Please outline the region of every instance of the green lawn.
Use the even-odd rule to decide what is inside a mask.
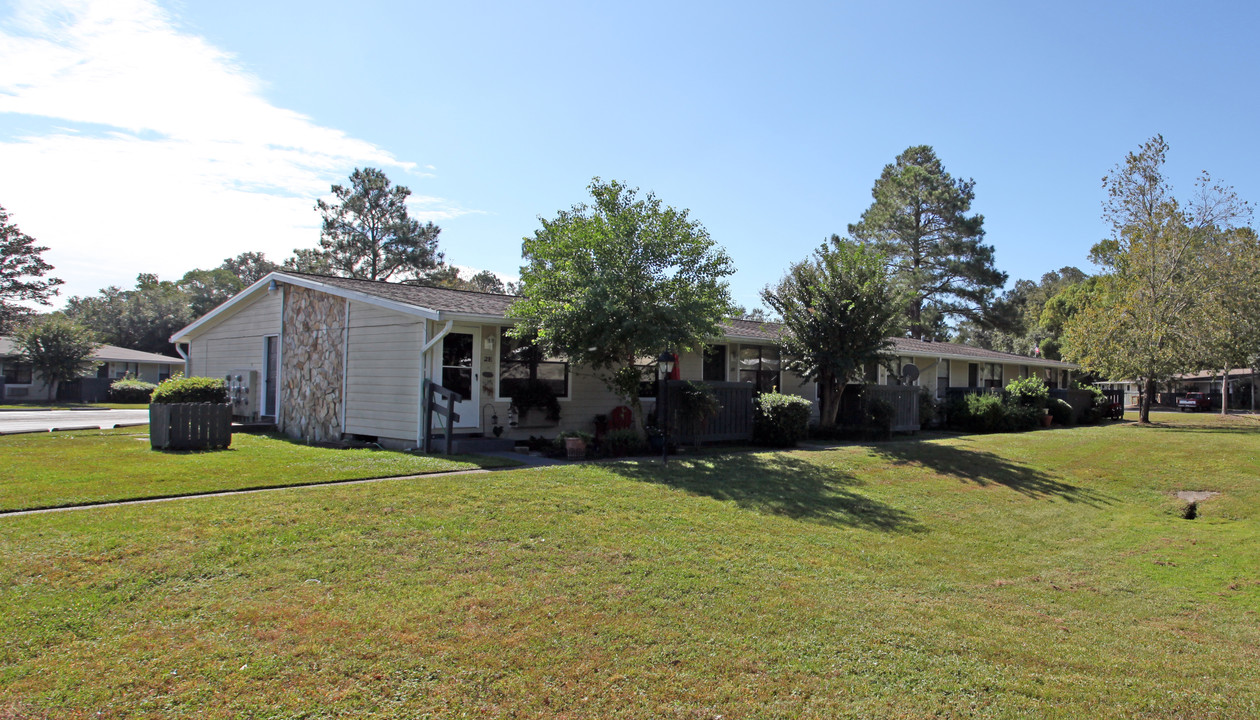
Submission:
[[[1165,427],[1097,426],[1008,435],[946,437],[779,453],[672,460],[667,472],[647,461],[523,470],[0,518],[0,717],[209,718],[561,717],[692,718],[834,717],[1251,718],[1260,714],[1260,422],[1170,413],[1155,418]],[[1218,490],[1194,521],[1182,519],[1173,491]]]
[[[309,446],[270,436],[235,433],[229,450],[209,452],[161,452],[150,448],[147,425],[109,430],[87,430],[0,436],[0,511],[38,508],[261,487],[297,485],[336,480],[397,476],[510,465],[511,461],[479,456],[438,457],[367,449],[342,450]]]

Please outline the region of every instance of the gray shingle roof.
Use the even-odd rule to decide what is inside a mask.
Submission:
[[[92,354],[95,360],[105,362],[167,363],[184,363],[182,358],[152,353],[109,345],[102,345]],[[18,352],[16,345],[10,337],[0,337],[0,357],[10,356],[16,356]]]
[[[511,303],[515,300],[516,296],[451,289],[408,285],[397,283],[356,279],[283,271],[282,274],[305,278],[323,284],[347,290],[371,295],[401,303],[438,311],[479,315],[503,316]]]
[[[722,323],[723,329],[730,337],[749,338],[772,341],[777,340],[782,325],[776,323],[737,319],[731,319]]]
[[[408,285],[390,282],[374,281],[282,271],[286,275],[301,277],[330,286],[371,295],[422,308],[445,312],[503,317],[516,296]],[[927,342],[905,338],[893,338],[894,350],[899,355],[930,356],[944,356],[973,358],[979,361],[1030,364],[1053,367],[1076,368],[1071,363],[1024,356],[951,343]],[[779,323],[737,319],[723,322],[723,330],[729,337],[774,342],[778,337],[781,327]]]
[[[893,338],[894,350],[897,354],[921,356],[959,356],[992,362],[1000,362],[1016,364],[1034,364],[1051,367],[1076,368],[1074,364],[1060,361],[1034,357],[1030,357],[947,342],[928,342],[907,338]]]

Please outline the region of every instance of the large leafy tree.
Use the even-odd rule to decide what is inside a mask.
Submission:
[[[18,351],[23,360],[30,363],[34,372],[50,385],[50,396],[55,399],[58,386],[62,383],[74,380],[90,372],[97,364],[92,358],[93,352],[99,346],[92,331],[74,322],[63,315],[57,313],[20,325],[14,334]]]
[[[205,314],[237,293],[246,286],[238,275],[227,269],[220,267],[209,270],[193,270],[186,273],[177,284],[179,289],[185,294],[191,316],[195,318]]]
[[[664,351],[693,350],[720,333],[720,323],[732,308],[726,278],[734,272],[731,261],[700,223],[690,218],[688,211],[666,206],[652,193],[640,196],[638,189],[594,178],[588,187],[593,200],[559,212],[554,219],[541,219],[542,227],[524,240],[520,298],[508,310],[518,321],[517,336],[534,338],[551,351],[566,355],[573,364],[592,367],[605,384],[631,406],[641,428],[642,416],[638,395],[641,373],[639,363]]]
[[[1077,267],[1068,266],[1043,274],[1039,281],[1018,279],[1013,287],[983,309],[981,320],[966,320],[959,325],[954,340],[964,344],[1023,355],[1038,355],[1051,359],[1060,359],[1061,326],[1043,322],[1043,314],[1053,298],[1063,291],[1085,281],[1088,276]]]
[[[1203,328],[1200,322],[1203,303],[1216,291],[1224,275],[1213,269],[1220,245],[1249,214],[1249,207],[1229,188],[1215,183],[1204,173],[1189,201],[1179,202],[1162,173],[1168,147],[1162,136],[1155,136],[1129,155],[1102,180],[1108,196],[1103,203],[1103,218],[1111,225],[1111,236],[1092,247],[1091,259],[1105,269],[1094,291],[1065,325],[1064,356],[1110,379],[1135,379],[1145,387],[1138,421],[1149,424],[1150,402],[1158,382],[1194,367],[1202,357],[1198,350]]]
[[[1199,367],[1221,371],[1224,382],[1221,411],[1223,415],[1229,411],[1229,395],[1227,388],[1231,371],[1238,368],[1254,367],[1260,354],[1260,238],[1251,227],[1240,227],[1224,233],[1209,247],[1207,271],[1209,275],[1207,290],[1201,299],[1195,320],[1199,332],[1192,337],[1198,344]]]
[[[127,290],[114,286],[103,289],[96,297],[73,297],[67,303],[65,314],[78,323],[93,330],[103,342],[124,347],[158,353],[172,354],[173,349],[169,341],[171,335],[195,319],[190,302],[190,295],[176,283],[159,280],[156,275],[146,273],[138,275],[135,289]]]
[[[49,305],[51,297],[57,294],[57,286],[63,284],[62,280],[45,275],[54,268],[42,258],[42,254],[49,248],[36,245],[35,239],[21,231],[16,224],[11,222],[7,211],[0,205],[0,335],[12,330],[17,320],[30,315],[32,311],[19,303],[23,301]]]
[[[817,382],[821,393],[821,425],[834,426],[845,384],[861,375],[867,363],[889,360],[890,338],[900,332],[903,318],[901,299],[890,282],[883,257],[864,244],[840,242],[820,247],[810,259],[792,264],[778,284],[763,289],[761,299],[782,318],[783,330],[779,341],[789,369],[803,377]]]
[[[412,192],[406,187],[393,185],[381,169],[365,168],[352,171],[349,186],[333,185],[331,189],[335,202],[318,199],[316,206],[322,216],[320,245],[333,271],[344,276],[372,280],[382,280],[414,278],[441,266],[444,257],[438,250],[439,227],[430,222],[422,223],[410,217],[406,201]]]
[[[272,272],[281,269],[279,265],[268,260],[263,252],[248,251],[224,260],[219,269],[226,270],[238,278],[242,287],[246,287],[256,282]]]
[[[937,335],[945,323],[954,318],[978,319],[981,310],[1006,280],[1006,275],[994,267],[994,247],[984,244],[983,215],[968,215],[974,196],[974,180],[953,179],[929,145],[909,147],[884,169],[872,188],[873,203],[848,230],[855,239],[871,244],[887,260],[892,277],[906,290],[909,336],[920,339]]]

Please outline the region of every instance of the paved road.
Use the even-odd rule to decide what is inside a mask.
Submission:
[[[148,424],[148,409],[135,409],[133,410],[86,410],[20,411],[0,412],[0,435],[5,434],[59,430],[107,428],[132,425]]]

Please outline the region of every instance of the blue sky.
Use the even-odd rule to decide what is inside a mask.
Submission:
[[[1107,231],[1099,219],[1100,177],[1147,138],[1161,132],[1171,145],[1168,175],[1185,192],[1202,168],[1235,187],[1245,199],[1258,199],[1256,5],[1213,3],[538,3],[114,2],[0,2],[0,202],[24,230],[46,244],[70,295],[90,293],[146,270],[171,278],[246,250],[262,249],[275,259],[319,239],[314,200],[356,166],[375,165],[414,191],[413,213],[442,225],[442,247],[453,264],[516,275],[521,241],[546,216],[585,199],[585,185],[596,175],[653,190],[668,204],[689,208],[736,260],[733,294],[742,305],[757,305],[757,292],[833,232],[842,234],[870,202],[870,187],[884,165],[910,144],[931,144],[953,175],[976,179],[976,200],[1000,267],[1017,280],[1071,264],[1088,269],[1087,250]]]

